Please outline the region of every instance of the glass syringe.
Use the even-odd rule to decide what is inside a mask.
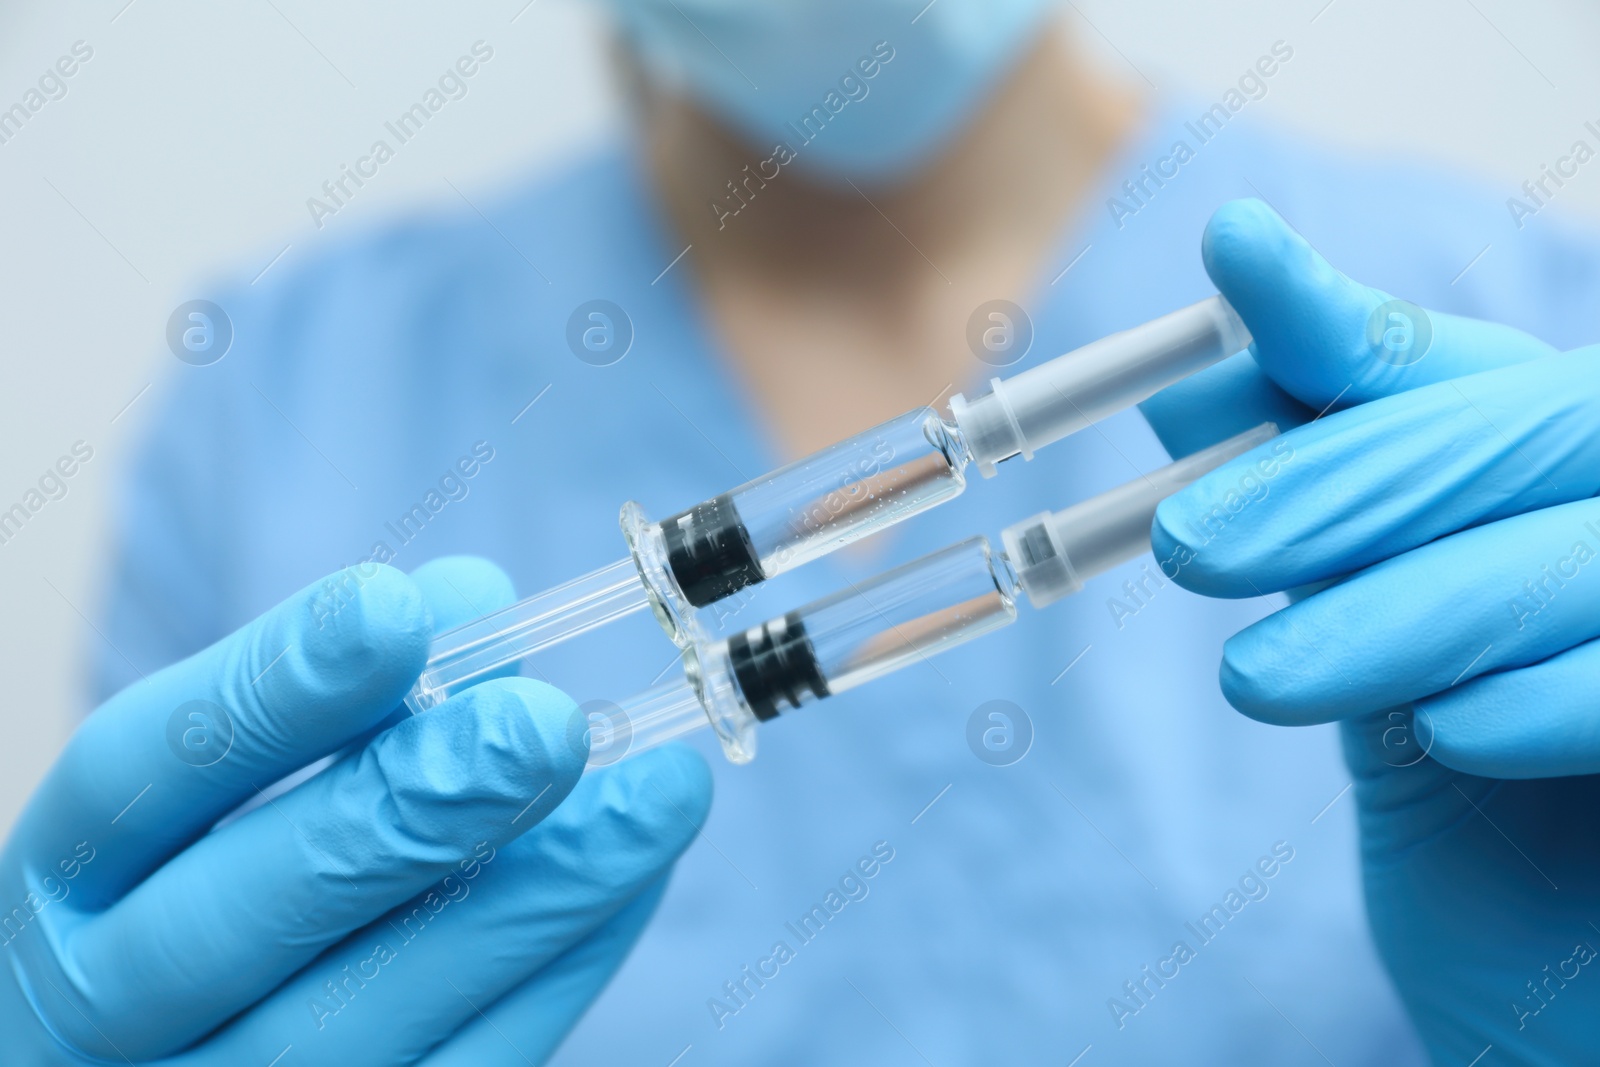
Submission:
[[[991,477],[997,463],[1017,455],[1031,461],[1035,450],[1084,428],[1248,346],[1252,338],[1235,312],[1219,295],[1128,330],[1109,336],[1006,379],[994,378],[981,395],[951,397],[947,417],[932,407],[919,408],[656,523],[633,501],[625,505],[620,516],[629,557],[438,637],[424,671],[405,702],[415,714],[435,705],[492,671],[626,614],[650,607],[673,642],[688,646],[692,612],[950,500],[964,490],[968,465]]]
[[[963,541],[722,640],[712,641],[699,634],[683,652],[684,676],[641,692],[598,720],[591,718],[591,764],[610,764],[709,725],[716,731],[730,761],[742,764],[755,756],[755,726],[783,712],[851,689],[1013,623],[1022,593],[1038,609],[1080,590],[1086,580],[1148,550],[1152,520],[1159,502],[1210,470],[1277,435],[1276,426],[1266,423],[1108,492],[1055,513],[1042,513],[1008,527],[1001,536],[1005,551],[997,555],[983,536]]]

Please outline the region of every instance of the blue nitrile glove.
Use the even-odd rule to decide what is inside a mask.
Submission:
[[[1402,305],[1337,273],[1263,204],[1240,201],[1219,211],[1206,231],[1205,258],[1211,276],[1254,332],[1253,362],[1309,412],[1332,411],[1210,474],[1160,506],[1153,532],[1154,550],[1182,585],[1215,596],[1248,596],[1334,582],[1229,639],[1222,668],[1223,690],[1236,707],[1261,720],[1292,725],[1340,720],[1359,805],[1367,904],[1378,947],[1437,1062],[1505,1062],[1565,1064],[1594,1061],[1600,1034],[1600,708],[1600,472],[1600,348],[1562,354],[1519,331]],[[1183,400],[1165,397],[1158,418],[1182,418]]]
[[[345,753],[330,769],[208,833],[216,821],[286,774],[347,745],[389,717],[421,669],[432,633],[508,602],[510,582],[486,562],[458,558],[429,564],[414,579],[377,564],[348,570],[301,592],[218,644],[119,693],[85,721],[26,809],[0,858],[0,899],[7,966],[0,978],[0,1059],[20,1067],[138,1062],[224,1067],[246,1064],[525,1064],[545,1059],[609,979],[649,917],[673,862],[695,835],[709,804],[709,773],[697,754],[671,747],[581,778],[587,753],[568,739],[573,703],[551,687],[517,677],[486,682],[415,718],[406,717]]]

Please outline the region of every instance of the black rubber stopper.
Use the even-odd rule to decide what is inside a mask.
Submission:
[[[759,561],[746,529],[729,495],[724,494],[661,522],[670,568],[682,592],[694,607],[704,607],[764,580]]]
[[[731,665],[746,702],[759,720],[765,721],[779,715],[781,703],[797,709],[807,689],[820,699],[830,692],[816,660],[814,650],[798,613],[791,613],[730,637],[728,644]]]

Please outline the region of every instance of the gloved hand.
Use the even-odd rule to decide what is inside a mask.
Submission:
[[[1305,724],[1340,720],[1359,807],[1367,904],[1377,944],[1430,1050],[1439,1062],[1469,1063],[1493,1045],[1495,1056],[1533,1064],[1592,1061],[1600,1026],[1600,831],[1600,501],[1600,348],[1563,353],[1508,327],[1423,311],[1342,277],[1263,204],[1240,201],[1216,213],[1203,246],[1208,271],[1256,336],[1249,365],[1231,372],[1291,413],[1331,412],[1206,476],[1159,508],[1152,536],[1157,559],[1175,559],[1178,583],[1216,597],[1302,589],[1296,603],[1228,640],[1221,672],[1224,694],[1241,711],[1270,723]],[[1153,418],[1172,436],[1209,433],[1193,402],[1206,385],[1155,402]],[[1208,403],[1230,397],[1216,371]]]
[[[251,1064],[519,1064],[544,1061],[616,969],[652,913],[672,863],[695,835],[709,805],[709,771],[694,752],[673,746],[586,776],[584,747],[568,741],[572,702],[550,687],[517,677],[486,682],[417,717],[403,717],[377,734],[421,669],[432,633],[509,602],[510,582],[483,560],[453,559],[424,566],[414,580],[381,565],[348,570],[299,593],[220,643],[121,692],[86,720],[25,810],[0,858],[0,931],[9,964],[0,975],[0,1033],[7,1065],[81,1065],[130,1062],[223,1067]],[[363,738],[325,772],[208,833],[222,817],[282,776]]]

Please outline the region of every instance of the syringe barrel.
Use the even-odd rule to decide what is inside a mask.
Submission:
[[[1275,424],[1265,423],[1061,511],[1041,513],[1007,528],[1001,536],[1007,555],[1032,606],[1041,608],[1081,589],[1085,581],[1149,550],[1152,520],[1161,501],[1229,460],[1278,435]]]
[[[1016,618],[1015,581],[1003,562],[996,559],[986,538],[978,537],[953,545],[735,635],[709,651],[707,659],[727,662],[743,702],[759,720],[769,719],[787,709],[842,692],[1009,624]]]
[[[966,464],[975,460],[985,475],[994,474],[994,464],[1018,453],[1031,460],[1034,450],[1068,435],[1248,346],[1251,336],[1225,299],[1217,296],[1081,348],[1006,380],[992,379],[989,392],[968,400],[958,395],[949,403],[953,425],[932,408],[921,408],[838,443],[660,522],[642,554],[658,560],[675,588],[656,591],[659,601],[704,607],[935,506],[964,490]],[[663,612],[669,632],[677,630],[671,610]]]
[[[964,487],[965,451],[932,408],[921,408],[836,444],[660,522],[667,566],[686,601],[701,608],[740,590],[787,571],[959,494]]]
[[[1140,402],[1184,378],[1246,348],[1252,340],[1249,331],[1226,300],[1218,295],[1119,333],[1105,337],[1007,379],[992,379],[989,391],[969,399],[958,394],[951,402],[952,415],[984,477],[993,476],[997,462],[1019,454],[1031,461],[1034,451],[1080,430],[1091,423]]]

